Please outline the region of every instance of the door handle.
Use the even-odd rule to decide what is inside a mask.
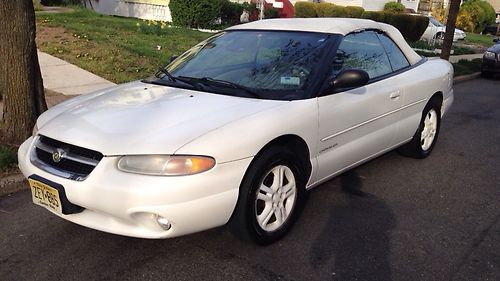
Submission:
[[[389,96],[391,100],[395,100],[399,98],[400,96],[400,91],[397,91],[392,93],[391,92],[390,96]]]

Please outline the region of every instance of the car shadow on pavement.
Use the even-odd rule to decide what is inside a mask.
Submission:
[[[391,280],[391,271],[389,258],[390,250],[390,233],[396,224],[395,216],[384,201],[368,193],[362,191],[363,184],[362,179],[354,169],[340,176],[342,191],[339,195],[343,197],[329,209],[324,211],[330,214],[324,227],[312,245],[310,260],[312,266],[319,269],[333,264],[333,268],[328,268],[331,272],[333,280]]]

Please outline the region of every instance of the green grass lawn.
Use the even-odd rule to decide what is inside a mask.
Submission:
[[[439,56],[439,54],[436,54],[432,52],[435,49],[441,49],[441,44],[439,44],[433,45],[428,42],[424,40],[420,40],[418,41],[409,43],[409,45],[413,48],[415,48],[425,50],[429,50],[429,52],[423,51],[416,51],[421,55],[430,57],[433,56]],[[453,55],[456,55],[473,54],[477,52],[473,49],[465,47],[453,46],[452,49],[453,51]]]
[[[480,45],[484,47],[489,47],[493,45],[493,40],[495,37],[491,35],[486,35],[471,33],[467,33],[465,40],[466,43],[470,43]]]
[[[458,76],[470,74],[480,72],[481,70],[482,59],[475,59],[470,61],[466,60],[461,60],[457,63],[453,63],[455,77]]]
[[[122,83],[147,77],[156,72],[157,68],[166,64],[172,55],[178,55],[211,35],[211,34],[183,28],[169,27],[165,25],[163,29],[150,27],[143,21],[138,19],[101,15],[89,10],[76,8],[74,12],[57,14],[37,13],[36,17],[37,25],[37,47],[43,51],[67,61],[116,83]],[[147,27],[139,29],[138,24]],[[161,50],[157,50],[157,46],[161,46]]]
[[[12,149],[0,145],[0,172],[2,172],[11,169],[15,167],[17,163],[17,156],[16,152]]]

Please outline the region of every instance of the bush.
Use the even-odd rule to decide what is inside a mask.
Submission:
[[[415,24],[414,29],[409,35],[408,41],[410,42],[414,42],[420,40],[421,37],[427,28],[429,24],[429,18],[424,16],[415,16]]]
[[[404,38],[408,41],[416,41],[420,39],[420,35],[418,38],[411,40],[413,36],[412,35],[412,31],[414,30],[416,22],[416,17],[411,15],[401,14],[387,13],[385,17],[386,21],[386,23],[390,24],[397,28],[402,34]]]
[[[240,23],[240,17],[242,13],[244,8],[243,5],[238,3],[229,1],[225,1],[222,6],[221,11],[221,16],[222,24],[227,25],[235,25]]]
[[[361,8],[362,7],[348,6],[346,7],[337,5],[330,3],[313,3],[314,8],[316,13],[316,17],[339,17],[356,18],[360,18],[365,9]],[[296,10],[297,12],[297,7]]]
[[[325,11],[325,17],[340,17],[342,18],[347,17],[347,10],[344,6],[334,5],[332,3],[332,6],[327,8]]]
[[[15,167],[15,166],[17,162],[17,155],[15,151],[6,147],[0,145],[0,171],[9,169]]]
[[[264,10],[264,18],[278,18],[280,17],[278,9],[274,8],[271,7]]]
[[[410,15],[404,14],[399,14],[380,12],[371,12],[365,11],[362,16],[362,18],[371,19],[375,21],[386,23],[390,24],[397,28],[402,34],[405,39],[410,42],[418,41],[421,37],[427,28],[429,19],[427,17]]]
[[[295,6],[296,17],[339,17],[358,18],[371,19],[378,22],[388,23],[396,27],[402,34],[405,39],[411,42],[418,41],[427,28],[429,19],[427,17],[385,12],[364,11],[364,9],[360,7],[348,6],[346,7],[328,3],[297,2]]]
[[[317,17],[316,9],[315,8],[315,4],[311,2],[296,2],[295,7],[295,16],[299,18],[312,18]]]
[[[335,4],[322,2],[322,3],[313,4],[315,12],[316,12],[316,17],[326,17],[326,14],[330,13],[330,9],[335,6]],[[297,13],[297,8],[295,8],[295,9]]]
[[[462,5],[459,14],[457,18],[457,27],[465,30],[466,31],[479,33],[488,25],[495,21],[495,12],[492,6],[487,2],[479,0],[469,0]]]
[[[169,6],[171,12],[173,23],[178,26],[197,28],[209,28],[213,26],[215,21],[219,18],[225,0],[171,0]]]
[[[432,9],[432,16],[440,22],[445,23],[446,23],[447,19],[447,15],[448,11],[449,10],[445,9],[441,6],[442,7],[437,7]]]
[[[384,12],[366,11],[362,14],[361,18],[366,19],[370,19],[379,22],[385,22],[385,14]]]
[[[388,13],[392,13],[401,14],[405,12],[406,8],[403,4],[396,2],[389,2],[385,4],[384,7],[383,11]]]
[[[347,17],[352,18],[361,18],[362,14],[366,11],[361,7],[353,6],[347,6],[346,9]]]

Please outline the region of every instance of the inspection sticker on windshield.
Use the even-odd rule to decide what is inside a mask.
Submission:
[[[281,84],[286,85],[300,85],[300,78],[298,77],[294,77],[285,76],[281,77]]]

